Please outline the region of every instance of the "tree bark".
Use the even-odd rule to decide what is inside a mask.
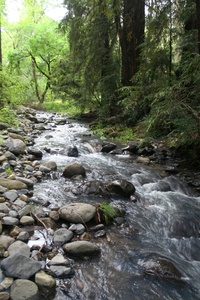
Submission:
[[[200,0],[196,0],[196,14],[197,18],[196,16],[197,22],[196,22],[198,33],[198,51],[200,55]]]
[[[122,61],[121,81],[123,86],[127,86],[132,85],[132,78],[137,72],[139,68],[140,62],[140,47],[143,42],[144,38],[145,11],[144,13],[145,1],[143,0],[123,0],[123,21],[121,26],[119,15],[118,17],[116,17],[118,33],[119,37],[120,45],[121,49]]]

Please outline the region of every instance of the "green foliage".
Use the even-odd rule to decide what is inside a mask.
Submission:
[[[105,220],[106,224],[108,224],[117,216],[117,212],[116,208],[111,205],[110,203],[106,202],[102,202],[100,205],[100,210],[103,214],[103,216]]]
[[[48,111],[52,111],[62,113],[68,113],[72,115],[75,115],[81,112],[79,108],[71,101],[72,102],[67,101],[55,100],[53,101],[51,101],[43,103],[43,108]]]
[[[6,123],[13,125],[18,125],[18,122],[17,117],[15,111],[13,111],[11,107],[7,106],[6,106],[0,109],[0,121]]]
[[[4,171],[9,175],[11,175],[13,172],[12,168],[10,167],[9,167]]]

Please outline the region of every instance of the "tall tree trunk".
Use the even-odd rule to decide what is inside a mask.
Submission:
[[[200,0],[196,0],[196,14],[197,22],[196,22],[198,33],[198,51],[200,55]]]
[[[122,82],[123,86],[127,86],[132,85],[131,78],[135,75],[139,68],[140,62],[139,56],[140,56],[140,47],[143,42],[144,36],[145,12],[144,14],[145,0],[123,0],[123,24],[121,27],[120,21],[120,17],[116,18],[122,56]]]
[[[42,102],[42,98],[41,100],[38,84],[36,70],[35,63],[32,57],[31,56],[32,68],[33,78],[34,82],[36,95],[38,100],[39,100],[40,104]]]

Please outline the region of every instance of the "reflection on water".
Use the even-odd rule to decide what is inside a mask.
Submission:
[[[43,161],[52,160],[56,161],[60,174],[65,165],[72,161],[80,161],[85,167],[87,171],[86,181],[97,179],[105,182],[117,178],[123,178],[132,182],[136,186],[137,204],[117,197],[112,199],[113,204],[125,210],[125,223],[119,226],[112,226],[106,229],[108,237],[94,240],[102,249],[101,257],[97,259],[75,262],[75,275],[72,279],[60,280],[56,300],[62,299],[107,300],[117,299],[128,300],[149,300],[200,299],[200,256],[199,252],[200,242],[200,227],[199,223],[200,211],[200,198],[187,187],[178,177],[172,176],[163,178],[161,174],[163,170],[136,164],[133,158],[126,155],[110,155],[99,153],[99,141],[94,137],[89,135],[87,126],[74,123],[59,125],[51,131],[46,132],[36,139],[36,147],[43,149],[47,147],[51,149],[51,153],[44,152]],[[74,201],[99,202],[99,198],[73,194],[74,185],[81,183],[66,181],[60,176],[54,180],[47,180],[36,185],[34,195],[44,199],[48,198],[49,202],[61,206]],[[175,282],[144,274],[144,260],[152,254],[168,258],[181,272],[184,279],[180,282]],[[76,144],[79,151],[79,158],[67,157],[68,147]],[[47,135],[53,136],[47,139]]]

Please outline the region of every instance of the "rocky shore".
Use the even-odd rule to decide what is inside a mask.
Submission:
[[[60,207],[51,207],[47,200],[42,199],[40,203],[34,196],[34,185],[46,178],[54,178],[57,174],[57,166],[55,161],[42,162],[43,154],[41,150],[34,148],[34,139],[44,131],[48,129],[48,120],[38,120],[35,111],[23,108],[20,113],[21,123],[20,129],[12,128],[8,124],[0,123],[0,232],[0,249],[1,265],[0,288],[0,299],[24,300],[54,299],[57,283],[60,278],[69,278],[73,276],[74,272],[73,266],[75,258],[91,257],[100,255],[101,247],[94,241],[95,237],[105,236],[105,227],[99,215],[99,206],[85,203],[73,203]],[[156,163],[165,164],[167,160],[172,160],[172,153],[166,148],[159,146],[148,145],[138,148],[137,144],[132,143],[119,150],[116,144],[110,143],[104,143],[100,151],[114,155],[119,152],[128,152],[137,156],[137,162],[148,165]],[[77,194],[95,194],[104,195],[117,194],[136,202],[135,187],[129,182],[125,180],[117,180],[107,183],[97,180],[93,180],[75,188]],[[82,164],[76,163],[70,163],[63,168],[62,175],[67,180],[84,178],[87,172]],[[200,187],[200,174],[197,173],[195,179],[192,174],[182,172],[188,183],[199,191]],[[174,174],[179,172],[176,162],[168,166],[164,170],[166,174]],[[37,244],[37,237],[35,231],[42,232],[43,238],[43,244]],[[67,123],[67,119],[63,117],[54,122],[54,126]],[[79,149],[72,148],[67,155],[77,157]],[[123,222],[123,217],[116,217],[115,223]],[[176,277],[182,277],[175,269],[170,276],[176,273]]]

